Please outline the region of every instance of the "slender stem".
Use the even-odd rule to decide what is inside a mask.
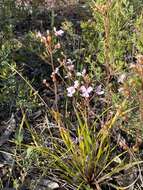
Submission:
[[[55,98],[55,103],[56,111],[58,111],[58,92],[56,79],[54,79],[53,82],[54,82],[54,86]],[[53,73],[55,71],[54,64],[52,50],[50,53],[51,63]]]

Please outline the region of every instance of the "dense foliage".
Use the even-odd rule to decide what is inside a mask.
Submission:
[[[0,4],[0,121],[1,125],[0,134],[0,189],[6,188],[23,189],[47,189],[52,182],[58,189],[105,190],[121,190],[125,189],[132,190],[142,189],[143,185],[142,181],[143,125],[143,8],[143,0],[92,0],[80,3],[69,1],[67,5],[61,1],[49,5],[50,1],[44,3],[39,0],[27,0],[15,1],[3,0]],[[49,185],[43,185],[43,179]]]

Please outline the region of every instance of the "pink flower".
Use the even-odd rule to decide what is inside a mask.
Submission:
[[[55,36],[63,36],[64,32],[64,31],[60,29],[61,30],[56,30],[55,26],[54,29]]]
[[[105,94],[104,93],[103,89],[102,91],[102,86],[100,84],[98,87],[97,85],[96,92],[95,90],[96,94],[101,95]]]
[[[79,86],[79,81],[75,80],[77,81],[74,81],[74,86],[68,87],[67,90],[67,96],[72,97],[73,95],[76,91],[76,90]]]
[[[67,90],[67,95],[68,97],[72,97],[76,91],[74,86],[70,86],[72,87],[68,87]]]
[[[76,90],[79,86],[79,81],[77,80],[75,81],[74,82],[74,87]]]
[[[67,58],[66,64],[67,68],[69,71],[73,71],[74,69],[74,63],[73,65],[74,60],[68,59]]]
[[[132,63],[131,63],[129,67],[129,68],[133,69],[131,68],[136,68],[136,64]]]
[[[87,98],[91,95],[90,94],[93,90],[94,89],[90,86],[86,88],[85,86],[81,86],[80,89],[81,93],[82,92],[81,96]]]
[[[73,65],[68,65],[67,68],[69,71],[73,71],[74,69],[74,65],[72,64]]]

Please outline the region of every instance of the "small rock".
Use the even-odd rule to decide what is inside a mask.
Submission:
[[[54,182],[50,182],[48,185],[49,190],[53,190],[59,188],[59,187],[58,183]]]
[[[54,190],[59,188],[59,186],[57,182],[54,182],[47,179],[42,179],[39,184],[37,189],[35,190]]]

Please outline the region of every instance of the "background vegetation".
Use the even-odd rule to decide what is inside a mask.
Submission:
[[[142,168],[143,140],[143,37],[143,0],[101,0],[75,1],[64,1],[16,0],[2,0],[0,4],[0,121],[1,125],[0,132],[0,189],[28,190],[32,189],[39,190],[55,189],[82,190],[139,190],[143,188]]]

